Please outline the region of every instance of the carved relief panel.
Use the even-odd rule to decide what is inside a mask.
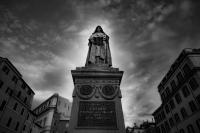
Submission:
[[[76,89],[76,94],[82,99],[90,99],[98,93],[102,98],[110,100],[115,98],[119,93],[119,81],[117,80],[90,80],[82,79],[80,80],[76,80],[75,91]]]

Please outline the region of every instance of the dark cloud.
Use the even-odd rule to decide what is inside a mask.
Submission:
[[[75,3],[68,0],[56,0],[58,1],[52,0],[41,0],[43,1],[37,0],[26,0],[16,1],[8,0],[5,0],[1,1],[2,5],[6,7],[6,9],[8,9],[12,11],[12,12],[23,20],[29,21],[29,20],[33,19],[40,22],[47,24],[53,24],[51,23],[57,24],[60,20],[64,19],[68,19],[69,21],[75,17],[76,17]]]
[[[46,72],[45,72],[41,78],[41,81],[36,83],[35,87],[36,86],[39,86],[36,88],[40,89],[41,88],[48,90],[52,90],[59,91],[61,89],[65,89],[63,88],[62,87],[66,79],[65,75],[64,70],[60,69],[53,69],[53,70]]]
[[[71,93],[73,87],[70,70],[86,60],[82,57],[86,56],[87,40],[89,36],[92,32],[96,25],[102,25],[106,27],[105,32],[110,31],[111,52],[113,56],[113,65],[119,66],[121,70],[125,71],[122,84],[123,103],[125,112],[126,124],[131,124],[135,121],[151,117],[150,115],[154,109],[158,107],[160,103],[160,98],[157,91],[157,86],[160,81],[182,49],[190,47],[198,49],[200,41],[200,27],[199,29],[200,17],[198,14],[200,11],[200,2],[197,0],[154,0],[152,1],[146,0],[76,0],[72,1],[68,0],[23,0],[18,1],[6,0],[0,1],[0,55],[11,59],[37,93],[36,102],[44,95],[51,94],[55,92],[63,93],[63,89],[67,91],[65,96],[71,97]]]
[[[117,25],[115,34],[122,37],[116,39],[124,44],[118,46],[133,56],[129,60],[134,62],[134,68],[126,68],[127,75],[130,76],[134,74],[130,80],[124,81],[126,84],[130,84],[131,80],[138,83],[137,88],[133,88],[133,93],[135,93],[135,97],[132,97],[130,104],[130,108],[134,105],[137,106],[139,114],[146,114],[147,112],[151,113],[161,103],[157,101],[160,98],[152,98],[155,94],[152,90],[157,91],[157,85],[169,68],[182,49],[190,47],[194,48],[198,48],[199,42],[199,29],[198,25],[199,21],[199,15],[197,15],[199,8],[199,2],[193,1],[183,0],[185,1],[155,1],[155,3],[149,4],[148,1],[136,1],[128,2],[123,1],[119,4],[114,4],[113,8],[118,9],[115,21],[113,21],[113,25]],[[146,103],[152,105],[152,108],[148,110],[144,109]],[[149,98],[154,101],[149,103]],[[112,5],[111,8],[107,8],[107,10],[112,10]],[[118,25],[123,25],[121,29]],[[141,91],[136,91],[138,87]],[[116,19],[121,19],[117,22]],[[133,108],[131,112],[134,112]]]

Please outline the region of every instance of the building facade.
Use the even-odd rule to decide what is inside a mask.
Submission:
[[[4,58],[0,57],[0,129],[1,133],[16,133],[31,132],[33,124],[32,124],[34,119],[34,115],[31,110],[31,106],[34,94],[35,94],[31,88],[29,86],[23,79],[21,74],[7,58]]]
[[[40,133],[67,133],[68,131],[69,120],[71,111],[71,104],[69,101],[69,100],[59,96],[58,94],[54,94],[33,110],[37,117],[35,122],[39,125],[41,126]]]
[[[179,56],[171,66],[170,69],[164,77],[158,86],[158,90],[161,97],[162,103],[158,109],[153,113],[156,122],[157,128],[157,132],[160,133],[200,133],[200,49],[184,49]]]

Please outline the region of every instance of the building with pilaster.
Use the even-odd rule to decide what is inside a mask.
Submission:
[[[153,115],[155,119],[158,133],[200,133],[200,49],[184,49],[179,56],[171,66],[169,70],[162,80],[158,86],[158,90],[161,97],[162,103],[155,111]]]

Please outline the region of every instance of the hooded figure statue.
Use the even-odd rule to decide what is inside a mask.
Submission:
[[[112,66],[111,53],[110,54],[109,41],[109,36],[105,34],[101,26],[97,26],[93,34],[90,36],[88,46],[89,44],[89,49],[86,62],[86,66],[88,66],[92,64],[101,65],[99,66],[103,65],[110,66],[108,67]]]

